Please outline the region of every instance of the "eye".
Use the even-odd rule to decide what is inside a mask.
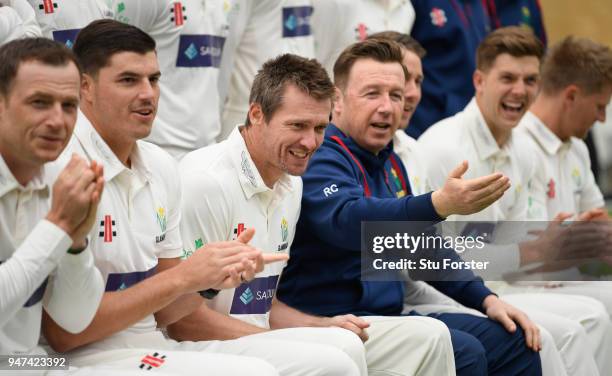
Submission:
[[[150,78],[149,81],[152,85],[154,85],[158,84],[159,80],[160,80],[160,76],[154,76]]]
[[[42,99],[35,99],[30,102],[34,108],[45,108],[49,105],[49,101]]]
[[[77,103],[69,102],[62,104],[62,109],[63,107],[64,111],[69,112],[71,113],[76,111],[78,107]]]
[[[396,101],[400,101],[403,100],[403,93],[395,92],[394,92],[390,94],[391,98]]]
[[[133,77],[124,77],[119,80],[122,83],[128,84],[132,84],[136,82],[136,79]]]
[[[316,126],[315,128],[315,132],[319,134],[323,134],[325,131],[327,127],[327,125],[319,125],[321,126]]]

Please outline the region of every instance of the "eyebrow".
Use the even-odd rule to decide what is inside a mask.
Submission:
[[[53,100],[54,96],[48,93],[39,91],[35,91],[35,92],[31,94],[26,97],[26,100],[30,100],[34,98],[39,97],[46,100]],[[79,97],[77,96],[73,96],[69,95],[67,96],[60,96],[62,102],[63,101],[79,102]]]

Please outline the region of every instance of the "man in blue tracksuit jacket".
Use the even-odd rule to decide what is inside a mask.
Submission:
[[[539,0],[482,0],[490,17],[492,29],[495,29],[507,26],[519,26],[531,29],[546,47],[547,41],[547,36],[543,21],[542,10]]]
[[[440,213],[446,216],[460,210],[441,205],[438,192],[411,197],[407,173],[399,158],[392,151],[391,139],[398,127],[403,106],[403,90],[401,52],[394,51],[395,45],[378,41],[365,41],[352,46],[342,53],[334,67],[337,95],[334,111],[334,123],[328,126],[323,144],[313,157],[303,180],[304,185],[301,213],[288,265],[282,275],[277,294],[279,300],[303,312],[327,317],[342,314],[395,316],[403,313],[404,284],[398,281],[382,282],[360,281],[361,255],[360,234],[362,221],[441,221]],[[541,375],[540,358],[536,351],[539,345],[532,341],[535,325],[519,311],[498,299],[477,277],[466,278],[465,274],[458,278],[461,282],[430,282],[434,287],[463,304],[487,314],[489,318],[453,313],[430,315],[444,322],[450,329],[458,375]],[[526,347],[523,332],[513,321],[518,321],[528,335]]]
[[[453,115],[462,110],[474,95],[472,76],[476,66],[475,53],[479,44],[491,29],[490,20],[481,0],[411,0],[416,14],[411,36],[419,42],[428,53],[423,59],[424,80],[422,84],[422,99],[413,116],[406,133],[416,139],[430,126],[443,119]]]

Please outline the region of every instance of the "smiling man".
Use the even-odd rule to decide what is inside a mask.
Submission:
[[[536,168],[533,158],[536,146],[529,138],[517,131],[517,125],[535,99],[539,87],[540,63],[544,53],[542,43],[529,31],[514,26],[496,30],[485,38],[477,49],[477,69],[473,75],[476,96],[463,111],[432,126],[419,139],[418,146],[428,153],[425,161],[428,183],[434,188],[442,186],[452,165],[467,158],[471,167],[466,176],[471,177],[499,170],[510,178],[513,186],[500,200],[484,210],[470,215],[452,216],[457,233],[461,233],[467,221],[486,221],[490,223],[505,221],[526,222],[529,214],[541,210],[541,199],[536,192],[540,192],[542,186],[536,179]],[[609,348],[608,319],[597,301],[588,297],[552,294],[503,294],[502,299],[520,308],[553,336],[568,374],[597,374],[593,350]],[[549,261],[547,254],[556,254],[558,249],[545,234],[532,241],[522,241],[518,244],[492,249],[494,263],[515,270],[534,261]],[[522,288],[510,289],[505,282],[493,282],[488,285],[501,295],[505,292],[521,292]],[[545,374],[557,374],[544,363]],[[520,235],[518,230],[512,236]],[[552,252],[543,252],[549,248]]]
[[[481,375],[494,374],[515,375],[540,374],[540,358],[532,349],[537,349],[537,335],[530,321],[517,317],[528,335],[528,349],[522,331],[516,327],[507,331],[495,321],[507,321],[518,316],[517,311],[499,300],[471,272],[464,276],[463,283],[431,283],[443,292],[471,307],[487,313],[491,319],[464,314],[432,315],[440,321],[413,313],[408,317],[402,317],[405,284],[401,281],[374,282],[361,279],[361,221],[439,221],[452,213],[477,211],[482,202],[491,203],[505,191],[507,182],[500,174],[485,177],[487,189],[478,189],[478,185],[450,176],[445,187],[435,192],[416,196],[411,196],[406,171],[397,155],[393,153],[391,140],[399,126],[404,106],[405,83],[409,76],[403,63],[401,46],[392,41],[372,39],[349,46],[342,52],[334,67],[336,95],[332,124],[328,126],[323,144],[315,155],[303,179],[304,189],[301,212],[291,257],[279,285],[279,301],[307,313],[300,318],[303,324],[319,316],[358,315],[362,321],[371,323],[370,337],[376,341],[380,334],[374,326],[381,317],[389,322],[425,320],[432,325],[446,324],[452,341],[456,372],[460,375]],[[410,340],[404,340],[402,346],[393,345],[403,333],[400,329],[390,331],[380,340],[388,344],[387,353],[412,361],[403,370],[397,365],[395,374],[420,374],[429,365],[429,357],[421,358],[418,344],[423,334],[416,324]],[[289,322],[289,317],[272,312],[272,322]]]
[[[138,28],[112,20],[98,20],[80,30],[73,49],[83,69],[80,89],[82,98],[76,128],[66,152],[75,152],[87,159],[97,159],[104,165],[106,188],[95,216],[95,225],[89,235],[95,264],[103,274],[105,289],[100,305],[90,325],[82,333],[74,334],[61,327],[52,314],[43,316],[43,333],[54,350],[67,353],[72,365],[89,366],[101,364],[138,370],[153,370],[184,375],[199,375],[206,373],[229,375],[259,374],[264,375],[279,375],[275,368],[263,360],[242,355],[244,345],[231,341],[221,343],[201,342],[178,343],[165,337],[157,328],[165,326],[194,311],[204,300],[197,292],[213,288],[226,288],[238,285],[241,278],[249,279],[262,268],[264,262],[276,258],[263,256],[247,243],[253,232],[246,232],[232,242],[209,244],[184,262],[180,260],[183,250],[179,228],[181,213],[181,188],[176,163],[172,157],[155,145],[142,141],[150,132],[156,114],[160,91],[158,84],[160,73],[153,39]]]
[[[200,244],[234,239],[247,228],[256,230],[250,243],[270,254],[285,255],[289,253],[297,220],[302,189],[299,175],[303,174],[313,153],[321,144],[332,106],[333,86],[323,68],[316,61],[288,54],[266,61],[255,77],[249,99],[250,105],[246,125],[235,128],[226,141],[188,154],[180,163],[184,194],[183,220],[181,226],[184,244],[189,253]],[[270,331],[269,314],[274,299],[277,281],[286,263],[277,263],[268,266],[251,281],[246,281],[237,288],[222,291],[210,301],[209,307],[203,306],[193,314],[169,327],[169,335],[181,340],[220,339],[239,338],[249,334],[252,339],[270,339],[283,340],[274,348],[259,347],[258,351],[284,374],[300,371],[309,374],[366,374],[364,351],[359,338],[350,332],[339,328],[306,328]],[[338,347],[354,359],[353,363]],[[302,354],[299,358],[290,356],[295,353]]]

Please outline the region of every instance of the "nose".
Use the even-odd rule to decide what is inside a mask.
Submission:
[[[64,110],[62,107],[62,103],[58,101],[53,104],[50,109],[47,123],[48,126],[56,131],[62,128],[66,125],[66,119]]]
[[[409,80],[406,84],[404,93],[405,101],[407,102],[411,102],[416,100],[418,96],[418,88],[416,82],[413,80]]]
[[[516,80],[512,87],[512,93],[518,95],[525,95],[526,93],[526,86],[523,80],[519,79],[517,80]]]
[[[156,92],[156,87],[150,82],[148,78],[144,78],[141,85],[139,93],[139,99],[144,100],[152,100],[155,98]]]
[[[300,140],[300,144],[306,149],[310,151],[314,150],[321,144],[323,136],[316,133],[316,131],[312,128],[311,128],[303,134]]]
[[[393,109],[392,104],[392,100],[389,94],[388,93],[380,96],[380,102],[377,111],[380,113],[387,115],[391,113]]]

